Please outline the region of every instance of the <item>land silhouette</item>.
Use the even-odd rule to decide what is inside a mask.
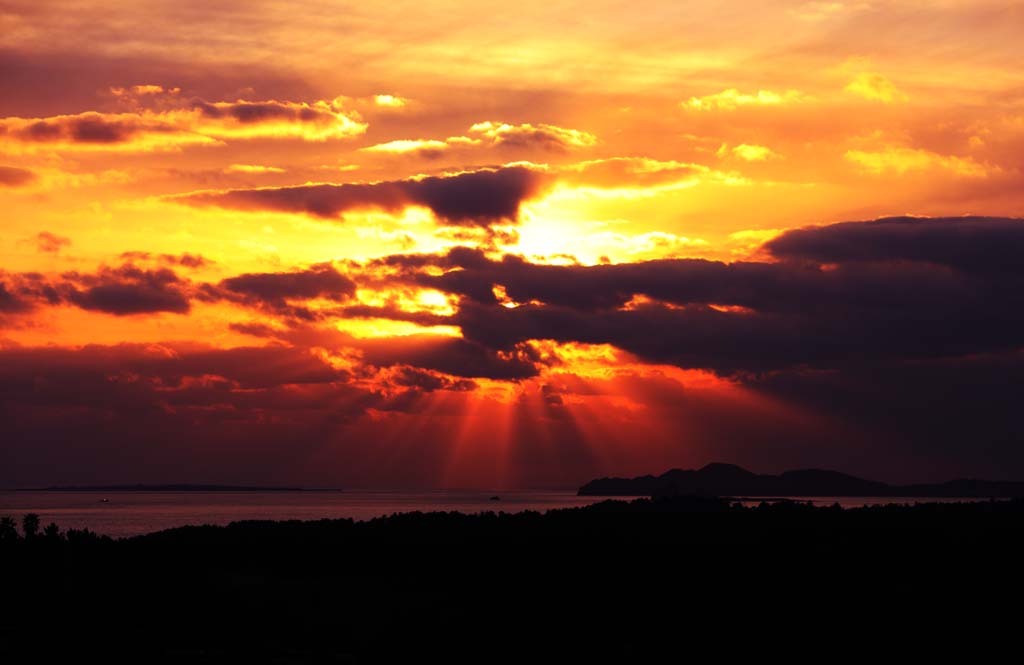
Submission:
[[[1024,497],[1024,482],[959,479],[941,483],[894,485],[863,479],[835,471],[812,469],[788,471],[777,475],[757,474],[732,464],[712,463],[696,470],[673,469],[659,476],[648,475],[632,478],[602,478],[588,482],[577,491],[580,496],[648,496],[701,495],[739,497],[870,497],[995,498]]]
[[[298,487],[266,486],[243,486],[212,484],[143,484],[90,485],[76,486],[54,486],[38,489],[29,489],[20,491],[57,491],[80,492],[290,492],[313,491],[341,491],[339,490],[309,490]]]
[[[38,516],[0,519],[0,564],[6,572],[0,622],[0,657],[5,662],[258,663],[636,663],[684,661],[703,653],[722,659],[826,657],[830,653],[858,659],[947,657],[989,662],[1014,642],[1019,626],[1013,605],[1023,589],[1024,499],[845,508],[788,501],[751,505],[705,495],[626,500],[606,500],[587,507],[515,514],[408,513],[362,522],[347,520],[240,522],[224,527],[184,527],[121,540],[42,524]]]

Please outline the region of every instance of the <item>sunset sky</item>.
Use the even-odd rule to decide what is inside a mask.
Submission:
[[[509,5],[429,0],[387,2],[6,0],[0,14],[0,487],[133,482],[211,482],[343,487],[574,487],[596,476],[652,473],[724,460],[761,472],[823,466],[888,481],[941,480],[957,476],[1024,479],[1024,353],[1024,38],[1024,3],[944,0],[889,2],[637,2],[526,0]]]

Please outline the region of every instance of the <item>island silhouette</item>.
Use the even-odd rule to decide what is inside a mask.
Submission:
[[[603,478],[590,481],[577,490],[579,496],[657,496],[694,495],[736,497],[850,497],[997,498],[1024,497],[1024,481],[992,481],[973,479],[958,479],[940,483],[894,485],[860,478],[836,471],[813,469],[787,471],[777,475],[754,473],[736,465],[724,463],[711,463],[696,470],[672,469],[658,476],[648,475],[631,478]]]

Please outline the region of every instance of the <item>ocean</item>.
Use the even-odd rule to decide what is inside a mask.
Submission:
[[[608,498],[628,500],[634,497],[614,497],[576,496],[575,491],[502,491],[498,502],[491,499],[493,492],[454,490],[431,491],[281,491],[209,492],[189,491],[167,492],[139,491],[0,491],[0,516],[11,516],[19,521],[24,513],[38,513],[43,525],[55,522],[62,530],[87,528],[97,533],[114,537],[126,537],[188,525],[223,525],[242,520],[310,520],[348,518],[360,521],[402,512],[458,511],[463,513],[540,511],[588,505]],[[837,502],[845,508],[877,504],[956,500],[906,497],[800,497],[800,501],[811,501],[817,505],[830,505]]]

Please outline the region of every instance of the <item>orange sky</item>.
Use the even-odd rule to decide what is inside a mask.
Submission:
[[[503,8],[463,2],[95,2],[14,2],[0,7],[0,353],[7,354],[8,415],[29,423],[8,434],[6,483],[167,480],[245,481],[376,486],[573,486],[593,475],[646,473],[722,459],[768,470],[822,464],[894,479],[957,472],[992,473],[992,459],[923,450],[905,429],[849,409],[827,409],[784,388],[768,388],[761,371],[847,372],[814,352],[760,364],[728,348],[689,352],[710,339],[733,339],[718,329],[700,338],[653,338],[701,311],[730,323],[790,312],[809,296],[749,294],[775,277],[700,297],[666,295],[664,277],[636,278],[630,270],[668,270],[681,281],[679,259],[708,259],[715,270],[741,264],[774,265],[785,256],[765,244],[793,229],[894,216],[1015,218],[1024,214],[1021,156],[1024,146],[1024,4],[1000,2],[520,2]],[[1020,344],[979,334],[926,355],[931,359],[1016,351]],[[82,397],[90,383],[139,385],[139,405],[119,389],[95,403]],[[914,276],[906,301],[921,302],[940,278]],[[855,269],[815,259],[821,283]],[[163,426],[167,437],[145,449],[144,431]],[[247,377],[247,362],[266,363],[267,376]],[[211,437],[202,447],[188,440],[194,426]],[[777,348],[807,347],[807,325],[796,341]],[[870,298],[890,289],[879,275]],[[314,377],[291,375],[308,362]],[[40,431],[35,420],[67,426]],[[832,299],[847,292],[828,282]],[[53,395],[52,382],[73,383]]]

